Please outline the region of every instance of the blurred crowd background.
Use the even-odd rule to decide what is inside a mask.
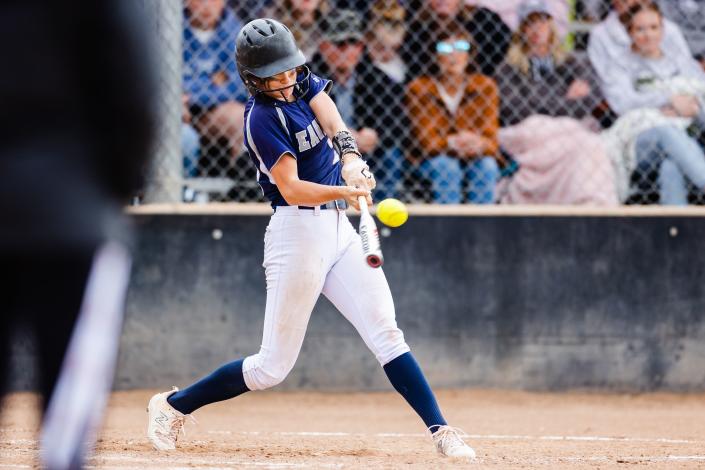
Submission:
[[[235,39],[241,27],[252,18],[269,17],[283,21],[293,32],[312,72],[334,80],[333,99],[379,181],[374,198],[396,197],[408,202],[447,204],[572,204],[606,206],[622,204],[703,204],[705,184],[705,4],[700,0],[465,0],[184,0],[182,16],[172,20],[182,33],[180,64],[171,66],[181,83],[181,199],[185,202],[233,201],[252,202],[264,200],[243,144],[243,113],[248,94],[238,75],[235,60]]]

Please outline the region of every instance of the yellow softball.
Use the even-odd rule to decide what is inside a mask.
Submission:
[[[390,227],[399,227],[407,221],[408,217],[408,211],[404,204],[399,200],[392,198],[388,198],[377,204],[376,216],[384,224]]]

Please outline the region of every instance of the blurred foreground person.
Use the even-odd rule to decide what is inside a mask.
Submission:
[[[75,1],[70,8],[60,3],[14,0],[0,3],[0,46],[6,65],[0,78],[0,130],[0,274],[5,281],[0,286],[0,393],[7,387],[11,338],[17,326],[23,325],[34,340],[39,373],[37,386],[42,397],[41,466],[52,469],[81,468],[86,451],[92,446],[112,381],[130,264],[126,243],[127,226],[121,221],[121,207],[137,189],[153,135],[154,118],[150,104],[153,83],[147,60],[148,45],[133,2],[121,0]]]

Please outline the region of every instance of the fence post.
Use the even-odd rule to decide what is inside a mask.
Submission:
[[[158,130],[151,167],[148,174],[144,198],[144,203],[180,203],[182,187],[181,124],[182,68],[182,2],[171,0],[140,0],[140,4],[151,25],[155,50],[153,56],[157,62],[158,84],[158,94],[155,98],[158,111]]]

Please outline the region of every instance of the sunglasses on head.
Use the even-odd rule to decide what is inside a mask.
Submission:
[[[440,54],[451,54],[454,50],[457,51],[468,52],[472,48],[469,42],[465,40],[457,40],[452,42],[448,41],[441,41],[436,44],[436,52]]]

